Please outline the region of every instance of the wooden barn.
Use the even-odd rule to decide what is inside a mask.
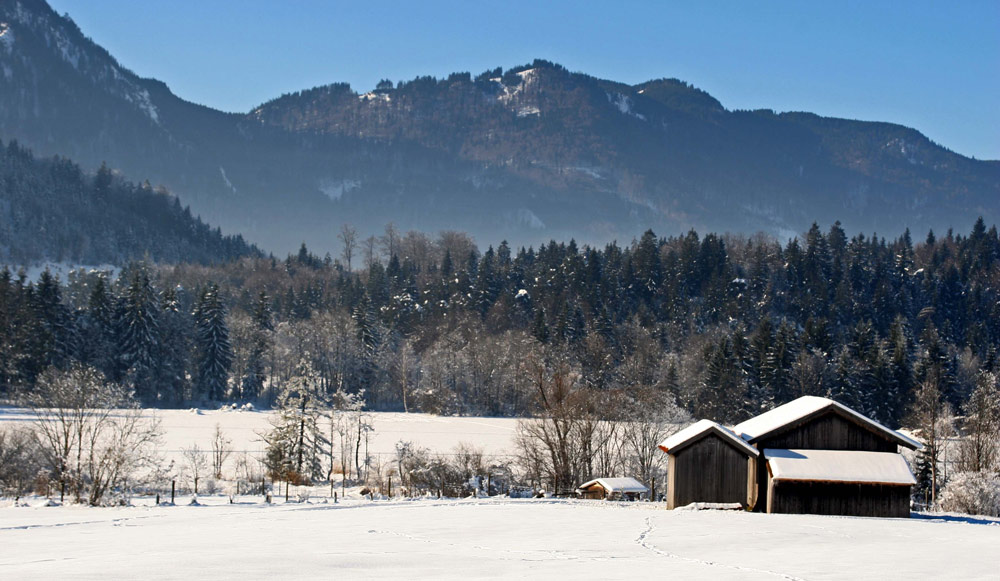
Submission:
[[[910,488],[915,482],[907,464],[898,451],[900,445],[914,450],[922,447],[920,443],[880,424],[837,402],[821,397],[805,396],[734,426],[733,430],[763,454],[756,468],[754,510],[779,513],[810,513],[867,516],[903,517],[909,516]]]
[[[898,453],[832,450],[765,449],[763,453],[767,463],[768,479],[766,498],[766,511],[770,513],[795,513],[878,516],[905,518],[909,516],[910,490],[915,481],[904,458]]]
[[[745,508],[752,506],[755,468],[759,451],[728,429],[711,420],[701,420],[666,439],[658,447],[668,455],[667,507],[671,509],[695,503],[738,504]]]
[[[577,493],[581,498],[592,499],[619,500],[637,500],[643,495],[649,492],[648,488],[637,480],[630,477],[621,477],[617,478],[598,478],[585,483],[577,488]]]
[[[700,421],[665,440],[659,447],[669,455],[667,507],[674,508],[696,502],[737,504],[756,511],[778,513],[803,513],[892,517],[908,517],[910,490],[915,481],[905,460],[898,452],[900,446],[919,450],[921,443],[880,424],[835,401],[807,395],[737,425],[730,429],[708,420]]]

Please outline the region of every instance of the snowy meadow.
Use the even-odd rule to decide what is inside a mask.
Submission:
[[[336,503],[324,486],[294,487],[288,503],[277,486],[269,503],[262,494],[235,494],[222,483],[215,492],[194,496],[183,481],[189,476],[179,467],[172,476],[183,483],[174,504],[156,505],[154,495],[132,495],[127,506],[99,507],[56,503],[39,496],[0,502],[0,579],[102,578],[238,578],[331,577],[390,579],[451,578],[646,578],[672,575],[681,578],[732,579],[942,579],[996,579],[995,552],[1000,543],[1000,519],[917,513],[910,519],[880,519],[798,515],[773,515],[728,511],[666,511],[662,503],[585,501],[557,499],[463,498],[364,496],[360,486],[337,487]],[[425,414],[374,413],[368,455],[390,461],[400,440],[446,455],[461,444],[474,444],[496,459],[508,456],[514,448],[516,419],[442,417]],[[183,465],[185,450],[196,444],[207,450],[218,426],[232,443],[231,463],[241,455],[260,456],[272,413],[228,408],[224,410],[156,410],[163,432],[159,449],[165,461]],[[31,420],[30,412],[0,407],[0,425],[10,426]]]
[[[537,499],[398,500],[390,501],[347,500],[336,504],[324,501],[267,505],[258,499],[240,498],[234,505],[217,496],[197,506],[133,506],[116,508],[52,507],[0,507],[0,578],[12,579],[93,578],[200,578],[223,579],[260,578],[458,579],[479,578],[647,578],[669,576],[686,579],[996,579],[996,549],[1000,544],[1000,520],[940,515],[917,515],[909,520],[763,514],[723,511],[666,511],[661,504]]]

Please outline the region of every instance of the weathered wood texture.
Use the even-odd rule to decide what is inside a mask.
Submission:
[[[746,508],[748,504],[748,487],[749,459],[747,453],[739,450],[717,435],[710,433],[668,458],[669,474],[667,508],[671,509],[695,502],[730,503],[739,503]]]
[[[862,427],[855,423],[846,419],[833,410],[828,410],[824,413],[808,419],[804,422],[755,441],[754,444],[761,450],[766,448],[787,449],[810,449],[897,452],[897,443],[884,435]]]
[[[856,484],[819,482],[771,481],[769,490],[767,508],[769,513],[813,514],[908,518],[910,514],[909,508],[910,498],[910,485]]]
[[[897,443],[884,435],[865,428],[844,417],[833,407],[818,414],[753,442],[762,453],[764,449],[813,449],[888,452],[894,453],[898,451]],[[762,458],[757,464],[757,497],[754,510],[763,511],[767,509],[768,481],[767,462]]]

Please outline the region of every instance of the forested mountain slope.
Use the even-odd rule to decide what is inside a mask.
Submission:
[[[255,247],[247,244],[241,236],[226,236],[203,222],[164,189],[129,183],[103,165],[94,175],[85,174],[79,166],[64,158],[37,159],[27,150],[14,143],[0,143],[0,263],[26,265],[48,261],[84,265],[122,265],[130,261],[147,258],[157,262],[179,262],[212,263],[261,254]]]

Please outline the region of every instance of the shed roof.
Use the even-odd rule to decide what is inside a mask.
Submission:
[[[885,426],[835,401],[826,398],[813,396],[804,396],[734,426],[733,430],[747,441],[752,443],[789,425],[830,408],[838,410],[861,425],[911,449],[921,449],[922,445],[917,441]]]
[[[616,478],[598,478],[587,482],[581,485],[577,490],[584,490],[598,484],[608,492],[635,493],[643,493],[650,490],[637,480],[630,477],[620,477]]]
[[[659,444],[659,448],[666,453],[674,454],[704,436],[710,433],[716,434],[732,445],[752,456],[759,456],[759,451],[750,445],[730,429],[710,420],[703,419],[677,432]]]
[[[915,480],[903,456],[897,453],[858,451],[825,450],[773,449],[765,449],[764,453],[773,480],[902,485],[914,485]]]

